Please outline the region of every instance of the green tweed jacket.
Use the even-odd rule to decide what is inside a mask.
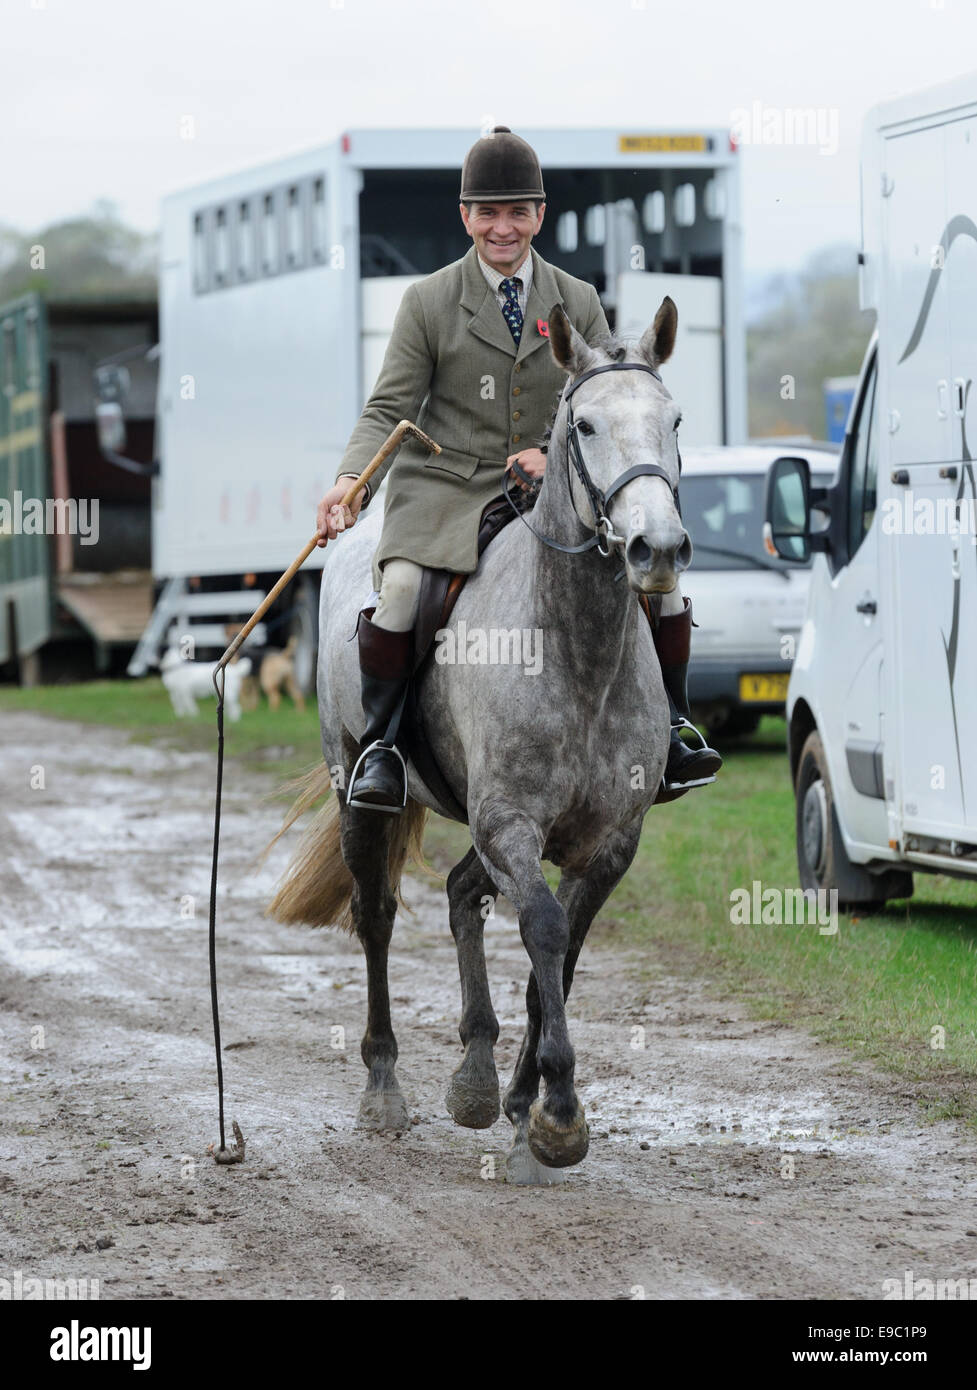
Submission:
[[[438,457],[410,438],[373,478],[373,492],[389,471],[382,535],[374,559],[374,584],[379,589],[381,565],[389,558],[400,557],[428,566],[469,574],[477,568],[477,526],[484,506],[501,491],[506,459],[521,448],[538,446],[567,375],[553,360],[546,336],[548,315],[558,302],[588,343],[609,331],[596,289],[549,264],[532,249],[533,276],[518,350],[497,301],[479,266],[474,245],[464,257],[407,288],[397,315],[378,380],[347,445],[338,473],[360,473],[401,418],[413,420],[443,448]]]

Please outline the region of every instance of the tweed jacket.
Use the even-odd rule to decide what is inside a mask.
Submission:
[[[478,263],[474,246],[459,260],[407,288],[397,314],[379,377],[348,443],[338,473],[360,473],[401,418],[413,420],[443,448],[436,457],[410,437],[372,478],[374,492],[388,472],[383,528],[372,566],[375,588],[380,588],[380,568],[385,560],[397,556],[428,566],[469,574],[477,568],[477,526],[484,506],[501,492],[506,459],[520,449],[538,446],[567,377],[554,360],[546,337],[548,316],[557,302],[589,343],[609,331],[595,288],[549,264],[532,249],[533,277],[518,349]]]

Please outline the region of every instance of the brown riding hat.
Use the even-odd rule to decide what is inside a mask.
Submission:
[[[462,170],[460,201],[507,202],[525,199],[545,199],[539,162],[531,146],[505,126],[496,126],[490,133],[477,141],[466,154]]]

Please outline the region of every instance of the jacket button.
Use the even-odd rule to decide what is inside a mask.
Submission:
[[[518,386],[513,388],[512,395],[519,395],[522,389]]]
[[[516,363],[513,369],[517,372],[521,371],[522,367],[522,363]]]
[[[512,439],[513,443],[518,443],[521,437],[519,434],[513,434]]]
[[[517,421],[520,417],[520,412],[521,411],[517,410],[513,412],[512,419]]]

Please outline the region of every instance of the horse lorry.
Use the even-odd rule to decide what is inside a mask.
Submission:
[[[130,655],[152,611],[149,510],[156,367],[144,357],[157,336],[156,300],[95,296],[68,300],[34,289],[0,305],[0,677],[30,686],[58,671],[85,669],[107,671]],[[107,360],[127,376],[130,459],[107,455],[101,446],[98,407],[93,404],[92,375],[98,362]]]
[[[333,143],[167,196],[162,203],[159,300],[160,338],[152,534],[157,606],[127,669],[143,675],[175,635],[193,637],[196,652],[218,652],[311,535],[317,502],[334,479],[345,445],[377,375],[399,303],[407,285],[462,256],[470,244],[458,214],[458,172],[475,130],[351,130]],[[686,406],[683,443],[720,444],[742,441],[746,428],[745,335],[741,303],[739,164],[728,131],[552,130],[523,130],[539,154],[547,193],[547,214],[535,244],[541,255],[597,287],[613,326],[640,335],[666,292],[679,303],[679,342],[666,381]],[[259,640],[299,639],[295,675],[307,689],[314,683],[318,580],[324,552],[318,551],[265,620]],[[124,391],[109,372],[102,377],[102,416],[117,453],[122,446]]]
[[[765,522],[769,543],[783,559],[803,560],[814,552],[807,610],[787,691],[788,748],[795,791],[797,859],[803,888],[837,889],[839,903],[866,904],[911,895],[913,871],[977,877],[977,496],[967,415],[977,361],[977,75],[879,106],[865,118],[861,165],[860,303],[878,316],[849,415],[838,473],[831,488],[812,489],[807,461],[783,457],[771,464]],[[812,512],[826,513],[827,525],[812,526]]]

